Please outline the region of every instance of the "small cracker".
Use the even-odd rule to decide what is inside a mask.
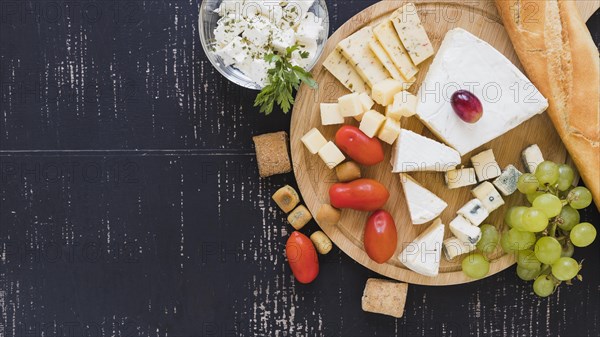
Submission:
[[[408,283],[400,283],[381,279],[369,278],[366,283],[362,298],[362,310],[368,312],[383,314],[399,318],[403,317],[406,300],[408,287]]]
[[[259,172],[260,177],[268,177],[273,175],[291,172],[292,169],[290,159],[288,154],[287,139],[287,133],[283,131],[265,134],[253,137],[253,141],[255,145],[256,155]]]

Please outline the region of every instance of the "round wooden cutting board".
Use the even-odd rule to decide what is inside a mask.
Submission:
[[[331,36],[317,65],[313,70],[313,75],[319,84],[319,89],[314,91],[303,85],[297,95],[292,117],[290,141],[295,174],[303,199],[312,214],[316,214],[321,205],[329,203],[328,190],[331,184],[336,182],[335,171],[328,169],[317,155],[310,154],[299,140],[309,130],[316,127],[328,140],[332,140],[339,126],[321,126],[319,104],[323,102],[336,102],[338,97],[348,92],[321,64],[340,41],[366,25],[373,25],[384,19],[402,5],[405,1],[382,1],[362,11],[343,25]],[[386,264],[377,264],[368,257],[363,248],[363,229],[369,213],[343,209],[339,224],[332,226],[318,224],[338,247],[359,263],[372,270],[388,277],[410,283],[428,285],[450,285],[474,281],[462,274],[459,257],[452,262],[443,258],[438,277],[426,277],[409,270],[398,261],[397,254],[430,225],[412,225],[398,174],[392,174],[389,162],[391,147],[384,143],[386,155],[384,162],[375,166],[362,168],[363,177],[373,178],[387,186],[391,195],[384,208],[392,214],[396,222],[398,234],[398,246],[395,254]],[[461,27],[484,39],[520,67],[518,60],[492,1],[481,0],[465,2],[415,1],[422,22],[437,52],[446,31],[456,27]],[[471,156],[485,149],[492,149],[501,168],[511,164],[524,171],[520,158],[521,150],[532,144],[538,144],[547,159],[557,162],[565,162],[567,158],[566,151],[548,116],[544,113],[535,117],[522,125],[463,157],[463,164],[468,165]],[[410,174],[420,183],[447,202],[448,206],[441,216],[443,223],[448,224],[459,208],[472,198],[469,187],[451,190],[444,185],[443,173],[421,172]],[[508,206],[525,203],[518,192],[505,199],[506,205],[492,213],[486,222],[494,225],[503,230],[503,215]],[[502,252],[500,247],[491,257],[490,276],[514,264],[513,256]],[[420,123],[416,117],[402,119],[402,127],[435,139],[434,135]],[[417,81],[410,91],[416,93],[432,61],[433,57],[419,66]],[[580,1],[580,9],[584,18],[588,18],[598,6],[597,1]],[[446,237],[450,236],[449,230],[446,230]],[[353,119],[351,124],[358,125]]]

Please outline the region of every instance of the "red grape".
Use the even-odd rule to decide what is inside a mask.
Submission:
[[[466,90],[458,90],[452,95],[451,100],[451,104],[454,110],[461,120],[468,123],[476,123],[481,117],[483,113],[482,105],[479,99],[472,93]]]

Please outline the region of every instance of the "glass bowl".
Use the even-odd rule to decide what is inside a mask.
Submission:
[[[199,30],[200,40],[204,51],[212,65],[225,77],[232,82],[243,87],[256,90],[262,89],[261,85],[255,82],[246,76],[239,70],[232,66],[225,66],[222,60],[214,51],[215,41],[214,31],[221,16],[214,11],[222,4],[223,0],[205,0],[200,4],[199,17]],[[317,18],[322,19],[323,24],[323,28],[317,40],[317,49],[316,54],[307,68],[308,72],[312,69],[320,57],[329,35],[329,24],[328,11],[325,0],[316,0],[307,12],[312,12]],[[269,5],[277,2],[270,0],[255,0]],[[243,0],[239,0],[240,4],[245,2]],[[287,2],[294,2],[294,0],[290,0]]]

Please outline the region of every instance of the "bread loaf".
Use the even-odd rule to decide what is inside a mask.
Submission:
[[[495,0],[498,11],[519,58],[528,76],[549,102],[548,114],[577,167],[586,185],[592,193],[595,204],[600,210],[600,62],[598,50],[579,12],[575,1],[569,0]]]

